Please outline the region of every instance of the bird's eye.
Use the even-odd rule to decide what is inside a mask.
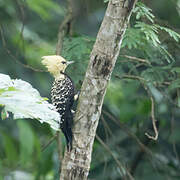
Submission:
[[[66,62],[64,61],[62,61],[62,64],[66,64]]]

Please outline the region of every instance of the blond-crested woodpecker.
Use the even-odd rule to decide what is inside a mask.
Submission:
[[[46,66],[48,70],[53,76],[55,79],[52,86],[51,93],[51,99],[53,104],[56,108],[57,112],[61,115],[60,127],[65,136],[67,145],[67,149],[70,150],[72,149],[72,129],[73,119],[72,108],[75,96],[74,89],[74,85],[71,79],[65,72],[66,67],[70,64],[74,62],[72,61],[66,61],[63,57],[55,55],[51,55],[53,56],[43,56],[42,59],[42,64]]]

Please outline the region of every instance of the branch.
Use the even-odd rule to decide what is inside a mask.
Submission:
[[[154,110],[154,100],[152,96],[151,97],[151,115],[153,127],[155,134],[155,136],[152,136],[147,133],[145,133],[146,136],[151,139],[156,140],[158,139],[158,133],[159,135],[158,130],[156,124],[156,122]],[[120,77],[117,75],[114,76],[117,77],[121,79],[124,78],[133,79],[146,82],[148,81],[146,80],[145,79],[138,76],[130,75],[124,75],[121,77]],[[145,91],[146,90],[148,89],[144,87]]]
[[[156,125],[156,121],[154,113],[154,100],[152,96],[151,97],[151,115],[153,127],[155,134],[155,136],[152,136],[147,133],[145,133],[146,136],[151,139],[156,140],[158,139],[158,130]]]
[[[56,132],[56,134],[49,140],[47,144],[43,145],[41,149],[42,153],[55,139],[56,137],[57,139],[58,132]]]
[[[130,136],[128,137],[130,137],[136,141],[136,142],[139,146],[143,152],[145,152],[152,157],[153,157],[153,153],[143,144],[135,134],[131,132],[131,130],[122,123],[114,118],[111,114],[106,111],[103,110],[103,113],[117,125],[124,131]]]
[[[70,33],[72,32],[72,28],[73,12],[73,6],[72,8],[73,3],[72,0],[67,0],[68,8],[66,9],[68,9],[63,21],[62,22],[59,27],[58,36],[58,40],[56,48],[56,54],[59,55],[61,54],[61,52],[63,44],[63,40],[66,34],[66,33]],[[68,24],[69,26],[70,29],[68,29]]]
[[[3,47],[8,55],[18,64],[19,64],[25,68],[29,69],[36,72],[46,72],[46,71],[38,69],[35,68],[29,65],[25,64],[24,64],[19,60],[15,57],[17,56],[14,56],[8,48],[6,42],[5,38],[4,37],[3,27],[4,26],[0,25],[0,32],[2,40],[2,43]]]
[[[112,115],[108,112],[103,110],[103,114],[107,116],[110,119],[117,125],[126,133],[128,134],[128,136],[135,140],[138,145],[139,145],[140,149],[140,151],[136,153],[136,155],[131,166],[130,171],[131,175],[133,175],[134,174],[137,167],[139,163],[142,159],[143,155],[146,153],[148,155],[148,159],[152,162],[155,163],[156,167],[157,165],[158,167],[160,162],[163,166],[164,164],[165,163],[161,161],[155,156],[154,156],[153,152],[147,147],[151,140],[147,138],[143,140],[143,144],[140,140],[127,126],[122,123]]]
[[[148,60],[140,58],[138,58],[133,56],[123,55],[119,55],[121,56],[129,59],[135,61],[142,63],[147,63],[145,64],[151,65],[151,64]]]
[[[21,17],[22,25],[20,32],[19,44],[21,41],[22,43],[22,48],[24,53],[24,36],[23,36],[25,24],[25,16],[24,7],[23,3],[26,3],[24,2],[22,3],[21,1],[17,0],[16,1],[16,2],[19,8]]]
[[[127,175],[130,180],[134,180],[134,179],[127,169],[127,168],[122,165],[122,164],[116,157],[112,152],[110,148],[104,143],[100,137],[96,134],[96,138],[100,143],[109,153],[113,158],[117,164],[121,172],[122,178],[125,178]]]
[[[107,123],[106,120],[105,120],[103,115],[101,113],[101,119],[104,126],[105,132],[106,132],[106,129],[108,131],[111,136],[113,136],[113,133]],[[108,133],[106,133],[106,134],[107,134]],[[107,135],[106,136],[107,138]]]
[[[132,75],[128,75],[126,74],[122,76],[115,75],[116,78],[123,79],[132,79],[141,81],[146,82],[147,82],[147,80],[139,76]]]

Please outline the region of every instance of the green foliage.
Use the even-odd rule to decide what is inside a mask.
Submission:
[[[138,2],[137,1],[136,6],[133,11],[135,14],[136,12],[136,19],[139,20],[139,19],[144,17],[148,19],[151,23],[154,23],[154,18],[156,17],[152,14],[152,10],[146,6],[142,3],[140,2]]]
[[[180,36],[180,34],[176,33],[176,32],[168,28],[160,26],[161,25],[154,25],[159,29],[165,31],[170,35],[168,36],[171,36],[175,41],[179,42]]]
[[[120,179],[120,173],[117,161],[121,162],[128,170],[135,166],[133,177],[138,180],[155,179],[169,179],[176,180],[180,179],[179,172],[179,162],[178,158],[180,150],[179,143],[179,119],[180,95],[179,91],[180,85],[179,75],[180,71],[179,64],[180,51],[179,40],[179,25],[180,19],[178,15],[176,1],[161,0],[153,1],[148,2],[152,10],[140,1],[136,4],[131,20],[130,25],[125,33],[119,57],[112,75],[112,79],[108,87],[103,106],[102,114],[97,133],[110,150],[108,151],[96,138],[95,142],[89,179],[107,180],[111,179],[116,180]],[[46,123],[40,124],[37,120],[31,119],[23,119],[12,121],[13,115],[9,111],[22,114],[22,109],[25,105],[27,100],[32,98],[32,93],[26,96],[30,88],[17,90],[17,87],[12,86],[16,78],[26,80],[21,87],[26,87],[27,81],[45,97],[49,97],[52,78],[48,73],[37,71],[43,68],[40,61],[41,56],[54,54],[57,40],[58,27],[67,10],[63,2],[48,0],[30,0],[26,1],[18,0],[0,1],[0,17],[1,21],[0,32],[2,43],[0,50],[1,57],[0,64],[0,72],[12,76],[3,82],[10,82],[11,85],[5,84],[5,88],[0,88],[0,101],[3,95],[8,95],[0,108],[1,113],[0,128],[0,179],[20,179],[19,170],[25,174],[20,177],[41,180],[58,179],[59,165],[57,146],[55,141],[42,152],[42,148],[55,133]],[[77,89],[80,89],[86,70],[92,48],[95,41],[90,35],[96,34],[105,10],[103,6],[107,5],[99,1],[92,1],[88,0],[82,5],[76,2],[76,6],[82,9],[75,19],[73,26],[73,36],[67,35],[64,40],[62,54],[67,60],[74,60],[75,62],[72,66],[68,67],[67,72],[74,81]],[[155,101],[154,111],[155,119],[159,121],[159,138],[157,142],[149,141],[144,135],[146,132],[155,135],[151,128],[151,95]],[[153,155],[146,153],[139,145],[137,139],[146,145]],[[24,101],[13,103],[12,98],[16,95],[25,97]],[[38,96],[37,111],[42,110],[40,106],[47,98],[42,98]],[[29,65],[37,70],[35,71],[21,64]],[[136,162],[139,153],[144,156]],[[2,79],[0,76],[0,86],[2,86]],[[23,112],[23,117],[28,114]],[[104,0],[106,4],[109,0]],[[10,101],[7,100],[10,95]],[[32,113],[31,117],[36,115]]]
[[[160,45],[160,41],[157,34],[158,32],[157,27],[156,27],[153,25],[146,24],[143,22],[138,22],[135,24],[135,28],[139,28],[141,32],[143,32],[145,36],[146,40],[152,42],[152,43],[154,46],[158,46],[159,43]]]
[[[4,133],[2,134],[3,136],[3,144],[5,149],[3,150],[5,150],[5,154],[7,159],[6,160],[7,162],[5,163],[8,163],[10,165],[14,164],[18,159],[17,146],[16,148],[14,140],[10,137],[9,136],[9,135]]]
[[[172,56],[168,51],[167,47],[163,45],[160,39],[159,40],[159,35],[160,31],[165,31],[171,37],[176,41],[178,42],[180,38],[180,35],[174,31],[170,29],[157,24],[154,24],[154,20],[155,16],[152,14],[151,9],[146,6],[142,3],[138,1],[136,8],[135,7],[134,12],[136,15],[136,20],[134,26],[127,29],[123,42],[122,47],[127,47],[130,49],[134,48],[136,49],[140,49],[146,53],[147,54],[151,54],[152,56],[151,49],[156,49],[156,54],[158,53],[165,57],[169,64],[172,60],[174,60]],[[146,23],[142,21],[139,21],[143,18],[145,18],[150,21],[150,23]]]
[[[146,44],[146,40],[144,36],[143,38],[141,32],[139,29],[132,28],[128,28],[126,31],[126,32],[123,39],[122,48],[125,47],[127,47],[129,49],[141,47],[145,45]]]
[[[52,18],[52,16],[55,12],[56,13],[63,16],[64,12],[63,8],[56,3],[57,2],[53,2],[50,0],[37,0],[39,1],[33,0],[28,0],[27,3],[28,7],[36,13],[44,20],[46,20]]]
[[[66,58],[68,60],[72,60],[76,62],[72,66],[67,69],[69,75],[73,78],[74,76],[74,74],[76,74],[76,78],[73,79],[76,84],[80,81],[82,81],[86,71],[87,66],[89,59],[90,53],[93,45],[96,39],[85,36],[79,36],[77,37],[73,37],[65,38],[63,45],[63,47],[62,56]]]
[[[18,120],[17,123],[17,124],[19,131],[19,136],[20,148],[21,152],[20,150],[20,155],[21,163],[26,166],[26,163],[28,163],[32,156],[33,151],[34,147],[34,133],[33,133],[31,128],[27,122],[25,121]]]
[[[153,161],[153,165],[155,165],[156,169],[160,169],[161,173],[158,173],[154,176],[151,175],[152,172],[148,162],[143,161],[142,163],[136,171],[136,175],[137,179],[150,179],[154,178],[160,179],[164,179],[164,175],[168,176],[172,179],[178,179],[177,168],[175,164],[176,158],[173,154],[171,147],[167,148],[167,146],[173,145],[178,152],[180,148],[175,145],[179,140],[177,130],[171,125],[171,130],[175,130],[170,137],[170,145],[167,141],[167,131],[170,131],[170,123],[168,119],[175,118],[174,122],[179,128],[178,117],[179,111],[175,107],[179,107],[179,96],[178,94],[180,85],[179,76],[179,67],[178,58],[180,54],[173,51],[171,46],[179,51],[179,47],[175,42],[179,43],[180,35],[171,29],[153,23],[157,21],[150,8],[139,2],[134,10],[136,20],[131,22],[131,27],[128,27],[123,40],[121,53],[112,76],[113,81],[109,85],[105,99],[105,109],[116,117],[116,121],[125,122],[131,127],[131,130],[139,134],[143,142],[147,141],[141,136],[149,130],[144,129],[148,122],[151,123],[151,105],[150,96],[152,96],[155,101],[155,117],[160,123],[160,135],[166,143],[164,148],[165,156],[160,149],[157,158],[162,162],[158,163]],[[133,151],[128,151],[126,156],[121,157],[121,160],[128,161],[125,157],[131,153],[130,161],[138,156],[138,154],[132,154],[136,148],[132,142],[129,142],[129,138],[125,136],[125,142],[120,138],[123,135],[119,132],[115,137],[119,139],[119,144],[116,146],[118,150],[123,146],[126,151],[131,147]],[[106,120],[113,132],[107,129],[104,134],[107,144],[110,144],[113,138],[108,138],[113,136],[115,130],[116,128],[116,132],[121,131],[116,126],[112,125],[112,121],[107,118]],[[161,140],[153,146],[156,153],[158,148],[162,147]],[[113,161],[111,156],[110,159],[105,161],[107,170],[112,167],[108,163]],[[172,173],[175,173],[177,177],[172,178]],[[145,166],[147,167],[146,171],[141,171]],[[118,177],[118,173],[115,169],[114,172]],[[110,175],[105,173],[104,178]],[[116,179],[111,177],[106,178],[109,179]],[[174,159],[172,161],[171,159],[173,155]],[[104,127],[106,130],[106,126],[104,123]],[[99,129],[99,134],[102,133]],[[129,57],[123,55],[129,55]],[[167,174],[167,170],[170,172]],[[178,112],[175,113],[176,109]],[[106,116],[102,113],[105,118]],[[168,43],[173,41],[173,43]],[[152,144],[150,146],[152,149]],[[174,167],[172,168],[172,163]]]
[[[180,88],[180,79],[175,79],[177,80],[172,81],[171,85],[169,86],[169,90],[173,90],[179,88]]]

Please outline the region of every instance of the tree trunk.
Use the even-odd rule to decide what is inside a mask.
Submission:
[[[132,10],[137,0],[110,0],[102,23],[95,43],[91,54],[89,63],[83,84],[81,90],[79,101],[76,113],[74,120],[73,135],[73,148],[71,152],[65,152],[64,158],[62,164],[60,180],[86,180],[89,172],[91,160],[92,149],[98,123],[101,113],[102,106],[107,86],[111,76],[117,57],[118,57],[120,48],[124,33],[127,27]],[[121,169],[123,178],[133,179],[131,175],[127,171],[126,173]]]

